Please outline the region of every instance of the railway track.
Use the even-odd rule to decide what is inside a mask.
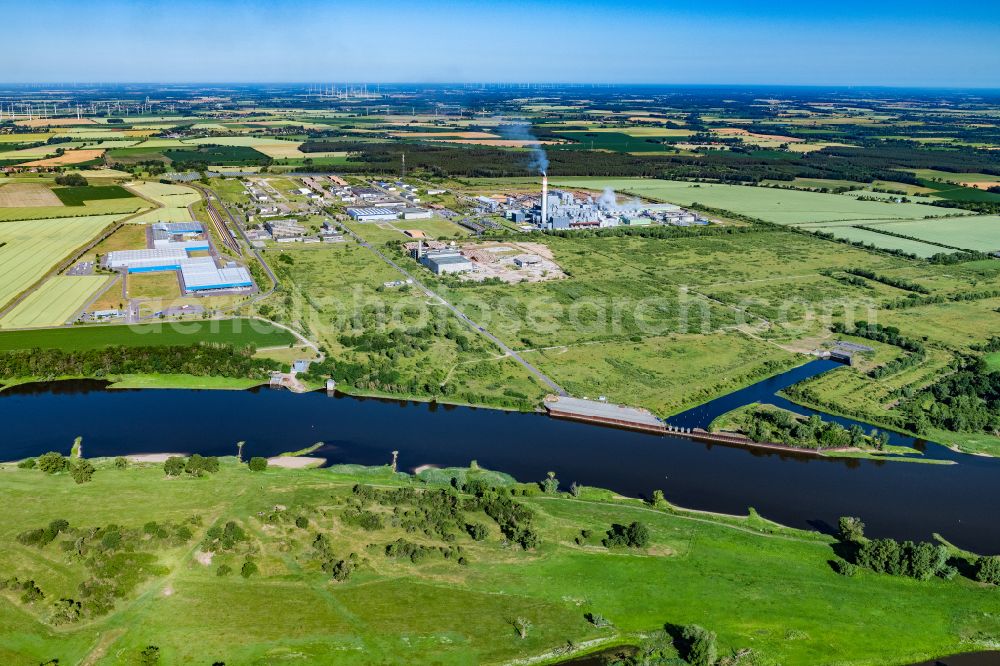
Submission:
[[[242,256],[242,250],[234,234],[226,224],[225,219],[212,202],[214,196],[214,192],[198,186],[194,187],[201,193],[204,200],[206,209],[219,238],[225,246],[240,256]]]

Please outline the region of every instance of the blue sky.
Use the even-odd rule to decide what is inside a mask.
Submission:
[[[854,85],[1000,87],[1000,2],[941,1],[773,0],[550,1],[332,0],[88,0],[8,0],[1,5],[4,22],[0,82],[394,81],[398,82],[523,81],[639,83]]]

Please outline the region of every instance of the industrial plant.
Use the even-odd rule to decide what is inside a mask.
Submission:
[[[547,176],[542,174],[541,197],[508,197],[501,209],[505,217],[525,230],[560,230],[636,226],[664,225],[687,226],[711,224],[709,220],[699,214],[672,204],[645,203],[636,197],[621,203],[615,192],[608,187],[598,198],[588,194],[556,189],[550,191]]]

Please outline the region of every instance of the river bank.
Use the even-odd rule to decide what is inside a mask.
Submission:
[[[996,593],[964,579],[918,581],[863,572],[851,578],[834,573],[828,562],[837,557],[836,540],[822,532],[785,527],[756,515],[720,516],[625,498],[610,490],[585,485],[578,493],[543,493],[537,483],[519,483],[475,466],[429,470],[426,479],[392,472],[388,466],[250,470],[227,455],[216,473],[165,475],[161,462],[116,467],[113,458],[91,458],[96,470],[92,480],[78,485],[65,473],[53,475],[9,465],[0,466],[0,493],[19,497],[30,510],[18,511],[0,529],[6,566],[34,580],[46,598],[71,598],[88,574],[86,561],[66,555],[58,545],[14,546],[15,536],[60,518],[76,531],[115,523],[128,539],[152,523],[169,532],[184,524],[192,535],[181,541],[143,546],[140,551],[160,564],[140,574],[140,583],[116,603],[113,615],[99,614],[49,630],[47,604],[26,605],[15,596],[0,595],[0,644],[5,663],[84,662],[97,644],[123,659],[153,644],[168,664],[208,658],[228,662],[261,660],[292,649],[300,659],[321,664],[332,654],[343,664],[375,660],[398,663],[554,663],[575,655],[578,646],[635,643],[668,627],[697,622],[718,633],[723,651],[751,648],[761,656],[788,664],[913,662],[984,645],[968,637],[1000,632],[993,615]],[[461,488],[477,475],[517,491],[512,499],[530,510],[538,542],[530,548],[511,547],[495,522],[475,511],[457,521],[486,521],[487,536],[479,541],[454,526],[449,539],[389,521],[393,506],[412,502],[395,490],[440,490],[473,501]],[[649,542],[640,548],[608,548],[601,540],[612,525],[638,521],[648,527]],[[346,580],[332,580],[315,555],[316,534],[325,534],[337,559],[358,556]],[[209,528],[233,522],[249,539],[227,548],[212,544]],[[421,559],[394,558],[385,549],[400,540],[432,548]],[[380,526],[364,528],[348,518],[360,500],[365,510],[384,517]],[[443,556],[440,549],[459,547],[463,561]],[[255,563],[250,575],[237,575],[247,560]],[[269,602],[257,612],[251,600],[264,596]],[[524,637],[512,623],[523,618]],[[75,531],[56,540],[77,539]]]
[[[67,453],[75,437],[82,436],[88,456],[111,456],[181,450],[206,455],[235,455],[238,442],[246,442],[242,458],[267,457],[325,442],[314,454],[334,464],[387,464],[393,449],[399,449],[399,470],[411,470],[422,465],[455,466],[477,459],[482,465],[528,479],[540,479],[555,470],[563,481],[605,487],[625,496],[648,497],[658,488],[676,505],[726,514],[745,514],[749,505],[770,519],[796,527],[830,530],[840,515],[861,515],[874,535],[920,540],[937,533],[963,547],[982,552],[1000,552],[1000,537],[987,507],[1000,503],[1000,490],[994,480],[1000,468],[997,460],[963,455],[928,444],[924,456],[959,462],[951,465],[896,465],[884,461],[801,456],[793,452],[753,450],[561,421],[538,414],[319,393],[297,394],[264,388],[245,391],[143,390],[108,390],[101,381],[28,384],[0,392],[0,416],[8,433],[0,448],[0,459],[14,460],[55,450]]]

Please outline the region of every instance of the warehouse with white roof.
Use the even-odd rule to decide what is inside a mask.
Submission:
[[[254,285],[248,269],[231,262],[220,268],[213,257],[190,257],[187,251],[182,249],[146,249],[109,252],[105,262],[108,268],[122,270],[130,274],[160,271],[179,271],[182,290],[186,293],[214,290],[250,288]]]

